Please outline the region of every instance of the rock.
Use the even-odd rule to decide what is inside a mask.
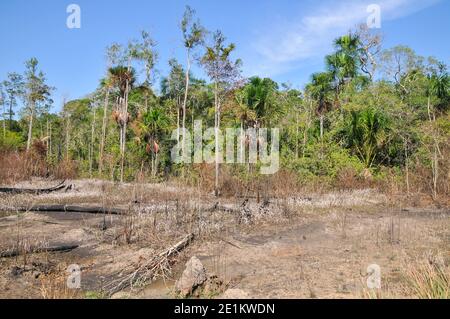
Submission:
[[[206,271],[203,265],[199,259],[195,255],[186,263],[186,267],[182,275],[175,285],[175,292],[182,297],[186,297],[192,294],[195,289],[203,284],[207,280],[207,276]]]
[[[248,293],[240,289],[229,289],[224,292],[224,294],[219,298],[222,299],[249,299],[249,297]]]

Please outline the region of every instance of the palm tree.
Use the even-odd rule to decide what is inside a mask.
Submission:
[[[160,152],[161,146],[160,142],[162,138],[169,130],[171,122],[169,118],[164,110],[160,108],[153,108],[146,113],[145,113],[142,119],[138,125],[140,134],[144,139],[146,143],[146,152],[151,155],[152,171],[152,175],[156,176],[158,168],[158,155]]]
[[[359,56],[360,50],[360,40],[357,34],[348,33],[350,34],[337,38],[334,42],[336,52],[326,57],[326,63],[328,71],[333,75],[336,95],[336,102],[338,101],[338,97],[342,87],[358,75],[359,64],[360,62]]]
[[[387,135],[389,128],[388,121],[382,112],[372,108],[367,108],[360,111],[353,111],[344,131],[347,138],[348,146],[354,150],[356,154],[363,162],[366,168],[370,168],[373,164],[377,156],[384,146],[387,140]]]
[[[111,80],[115,87],[117,87],[119,91],[119,96],[116,105],[116,109],[113,113],[113,117],[119,126],[120,130],[120,142],[121,164],[121,170],[120,179],[122,183],[123,181],[124,159],[125,155],[126,135],[126,131],[127,125],[129,121],[128,104],[128,96],[129,92],[133,86],[135,81],[135,73],[132,67],[118,66],[109,69]]]
[[[260,125],[274,110],[272,97],[273,99],[274,94],[278,88],[278,85],[272,80],[268,78],[263,79],[258,77],[252,77],[247,85],[244,90],[246,97],[246,104],[254,111],[256,115],[257,125]]]
[[[246,136],[245,131],[247,125],[252,122],[256,122],[257,118],[257,115],[255,111],[249,107],[249,106],[246,102],[246,92],[242,90],[235,93],[235,106],[233,110],[237,118],[239,118],[240,122],[241,131],[240,132],[241,136],[240,137],[241,146],[240,151],[241,149],[240,159],[244,161],[244,147],[243,142],[244,144]]]
[[[450,94],[450,77],[446,70],[446,66],[440,62],[439,67],[439,71],[432,74],[428,76],[429,88],[427,94],[429,97],[434,96],[438,98],[440,102],[435,106],[439,109],[444,111],[450,105],[448,105]]]
[[[312,80],[310,84],[306,88],[310,95],[317,102],[316,113],[318,114],[320,122],[320,138],[323,139],[323,129],[324,119],[325,113],[331,109],[331,98],[330,94],[333,90],[333,85],[332,83],[333,79],[333,75],[328,72],[323,72],[321,73],[316,73],[312,75]]]

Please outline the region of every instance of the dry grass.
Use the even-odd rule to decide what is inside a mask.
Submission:
[[[424,263],[409,267],[406,272],[407,282],[406,290],[415,297],[421,299],[450,299],[450,270],[444,266],[437,263],[432,263],[428,261]]]
[[[43,299],[82,299],[83,295],[80,289],[72,289],[68,287],[67,283],[68,273],[64,271],[60,271],[45,275],[40,275],[40,292]]]

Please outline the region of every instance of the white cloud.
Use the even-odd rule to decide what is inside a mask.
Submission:
[[[351,28],[360,23],[364,23],[369,15],[366,8],[371,4],[380,4],[382,22],[399,18],[421,10],[436,3],[441,0],[365,0],[361,1],[351,0],[337,2],[324,4],[317,8],[312,14],[298,17],[295,22],[282,25],[269,25],[271,32],[266,32],[255,41],[252,45],[258,56],[254,61],[259,62],[248,65],[247,69],[248,73],[257,73],[272,76],[284,73],[293,69],[306,60],[325,55],[330,50],[333,39],[346,32]]]

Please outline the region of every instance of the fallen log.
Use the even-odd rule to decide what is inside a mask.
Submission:
[[[25,250],[21,249],[16,249],[0,252],[0,258],[10,258],[22,255],[23,254],[37,253],[50,252],[66,252],[71,251],[79,247],[78,245],[60,245],[62,246],[45,247],[41,247],[29,248]]]
[[[159,276],[166,276],[167,273],[170,273],[170,258],[188,246],[194,238],[194,234],[191,233],[174,245],[163,251],[157,255],[138,264],[133,264],[129,266],[124,270],[121,271],[117,274],[118,278],[105,285],[103,288],[110,296],[128,287],[141,286],[152,281]]]
[[[37,195],[42,194],[55,192],[63,189],[67,187],[65,184],[65,179],[64,181],[57,185],[53,187],[40,189],[17,188],[0,188],[0,193],[17,194],[33,194]]]
[[[54,212],[75,213],[98,214],[122,215],[126,212],[124,210],[116,208],[94,207],[87,207],[68,205],[37,205],[29,207],[5,208],[1,208],[0,210],[7,211],[11,211],[26,212],[30,211],[35,212]]]

